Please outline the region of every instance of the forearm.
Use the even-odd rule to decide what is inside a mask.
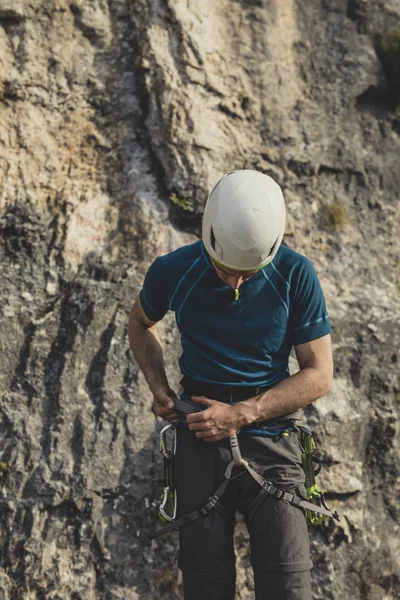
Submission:
[[[158,390],[162,389],[167,392],[169,390],[169,386],[165,370],[163,356],[163,351],[156,325],[148,328],[144,327],[141,323],[131,320],[129,324],[129,339],[130,347],[138,364],[144,375],[151,391],[154,395]]]
[[[305,367],[294,375],[282,381],[266,392],[258,396],[242,402],[238,406],[238,414],[241,427],[249,424],[279,417],[303,408],[308,404],[322,396],[329,391],[331,383],[329,376],[325,376],[318,370],[312,367]]]

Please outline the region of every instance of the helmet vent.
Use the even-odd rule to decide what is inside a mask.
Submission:
[[[215,256],[221,260],[223,259],[223,251],[221,247],[216,240],[214,232],[212,226],[210,226],[210,244]]]
[[[278,236],[275,241],[268,255],[269,256],[274,252],[279,239],[279,236]]]
[[[279,234],[275,241],[270,250],[268,253],[261,256],[260,257],[260,262],[264,262],[269,256],[273,255],[276,247],[279,241],[279,236],[280,238]]]
[[[211,246],[215,253],[216,249],[216,241],[214,233],[212,226],[210,229],[210,240]]]

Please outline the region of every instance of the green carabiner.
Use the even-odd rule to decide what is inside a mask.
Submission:
[[[307,498],[310,502],[327,510],[331,510],[326,501],[324,493],[319,487],[316,482],[315,477],[321,470],[321,466],[319,462],[315,457],[316,447],[315,441],[312,432],[308,429],[303,427],[299,427],[301,434],[301,456],[302,464],[305,475],[305,483],[307,494]],[[315,525],[319,525],[328,517],[319,513],[306,509],[306,520],[308,524]],[[317,462],[317,468],[314,467]]]

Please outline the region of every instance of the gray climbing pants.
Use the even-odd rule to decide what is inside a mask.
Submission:
[[[234,600],[236,580],[235,559],[233,540],[236,511],[242,512],[249,534],[252,566],[254,571],[255,593],[256,600],[311,600],[310,571],[312,566],[309,541],[305,517],[302,510],[264,493],[260,495],[261,487],[246,473],[231,482],[221,499],[222,509],[210,512],[207,516],[182,527],[180,533],[179,566],[183,574],[184,594],[185,600]],[[185,424],[180,424],[178,428],[176,463],[177,492],[179,517],[201,507],[215,491],[223,480],[226,467],[232,458],[228,439],[215,443],[207,443],[195,437]],[[240,446],[243,457],[255,463],[264,478],[273,482],[276,486],[305,496],[304,479],[297,433],[292,431],[288,437],[268,438],[257,436],[239,436]]]

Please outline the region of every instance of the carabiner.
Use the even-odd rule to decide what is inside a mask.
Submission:
[[[177,439],[176,428],[175,424],[167,424],[161,431],[159,435],[160,451],[166,459],[169,459],[171,456],[176,454],[176,449]],[[167,433],[171,428],[175,428],[174,431],[174,436],[171,450],[168,448]]]
[[[175,489],[173,460],[176,453],[177,441],[177,433],[175,424],[167,424],[161,431],[159,435],[160,451],[164,458],[164,475],[165,485],[161,499],[161,502],[159,508],[159,515],[161,520],[166,523],[173,521],[175,519],[177,510],[177,498]],[[173,428],[173,438],[172,443],[168,444],[167,432]]]
[[[170,522],[174,521],[176,517],[177,507],[177,495],[176,491],[171,490],[169,486],[164,488],[163,493],[162,499],[159,508],[159,515],[161,520],[165,522]],[[172,509],[172,515],[168,515],[167,510],[171,507]]]

